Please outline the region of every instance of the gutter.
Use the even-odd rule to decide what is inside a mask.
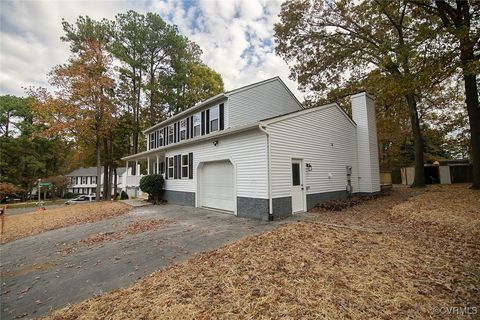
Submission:
[[[271,164],[270,135],[268,131],[266,130],[266,126],[261,123],[258,126],[260,130],[266,134],[267,138],[267,163],[268,185],[268,189],[269,211],[269,215],[268,219],[269,221],[273,221],[273,200],[271,194],[272,194],[271,187],[272,186],[271,179]]]

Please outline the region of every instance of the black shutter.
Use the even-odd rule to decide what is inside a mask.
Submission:
[[[219,130],[224,130],[224,105],[223,103],[219,105]]]
[[[193,116],[191,116],[190,119],[190,137],[193,138],[194,136],[194,129]]]
[[[205,133],[205,111],[202,111],[201,114],[201,135],[204,135]]]
[[[168,126],[163,129],[164,131],[164,146],[168,145]]]
[[[186,139],[189,139],[190,137],[190,117],[187,117],[186,122]]]
[[[173,163],[174,161],[173,165],[174,177],[172,178],[177,179],[177,156],[174,156],[173,159]]]
[[[174,137],[173,141],[175,144],[178,140],[177,139],[177,123],[174,123],[174,130],[173,134],[174,132]]]
[[[177,122],[177,142],[180,142],[181,141],[180,132],[180,122]]]
[[[189,179],[193,179],[193,153],[189,153]]]
[[[167,157],[165,157],[165,168],[166,166],[165,175],[165,179],[168,179],[168,170],[169,172],[168,168],[169,160],[168,162],[169,158]]]
[[[210,111],[208,108],[205,113],[206,130],[206,134],[208,134],[210,131],[210,124],[209,126],[210,118]]]

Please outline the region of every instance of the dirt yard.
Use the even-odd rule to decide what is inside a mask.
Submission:
[[[5,220],[4,232],[1,236],[1,244],[21,238],[41,233],[50,230],[58,229],[72,225],[108,219],[128,212],[132,208],[124,203],[114,202],[98,202],[100,203],[85,204],[65,206],[60,208],[50,209],[34,212],[9,217],[8,214]]]
[[[98,318],[121,319],[233,318],[348,319],[380,319],[448,317],[465,319],[465,313],[478,317],[480,305],[480,192],[467,189],[466,185],[429,187],[425,190],[395,189],[392,194],[337,212],[322,211],[308,214],[302,221],[287,224],[257,236],[252,236],[158,272],[128,288],[115,291],[51,313],[47,318],[58,319],[87,319]]]

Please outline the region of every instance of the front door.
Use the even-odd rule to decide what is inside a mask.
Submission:
[[[305,211],[304,204],[304,190],[303,183],[302,160],[292,160],[291,169],[292,167],[292,210],[294,213],[297,212]]]

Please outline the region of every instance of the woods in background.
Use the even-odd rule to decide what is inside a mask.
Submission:
[[[425,186],[423,164],[430,154],[439,158],[450,156],[462,156],[462,147],[468,145],[468,154],[473,163],[474,178],[473,187],[480,187],[480,134],[478,128],[480,124],[476,78],[479,70],[480,4],[463,0],[454,2],[413,0],[393,1],[379,0],[365,1],[341,0],[335,1],[303,0],[299,1],[286,1],[282,6],[279,23],[275,25],[276,52],[291,65],[291,77],[299,82],[301,88],[311,91],[306,104],[315,105],[330,99],[336,100],[343,96],[363,90],[373,93],[377,99],[377,113],[382,160],[382,165],[386,170],[416,163],[414,186]],[[459,85],[459,78],[465,83],[463,91]]]
[[[48,78],[53,90],[42,88],[29,88],[27,93],[31,96],[21,109],[9,113],[6,103],[2,102],[2,117],[16,119],[15,123],[22,124],[26,121],[35,126],[34,132],[19,132],[14,137],[9,134],[12,121],[1,119],[5,126],[3,144],[11,149],[2,149],[2,153],[19,154],[13,149],[15,144],[25,152],[29,152],[26,141],[48,141],[51,145],[58,141],[60,151],[55,153],[46,152],[57,161],[53,172],[47,172],[46,164],[29,163],[18,169],[17,175],[25,175],[30,169],[33,183],[40,177],[55,176],[71,169],[68,161],[60,163],[64,159],[71,157],[79,161],[72,161],[77,165],[97,165],[97,181],[101,181],[102,166],[105,173],[103,190],[97,185],[97,194],[110,195],[117,167],[121,166],[120,158],[128,154],[140,152],[145,143],[142,133],[144,129],[223,91],[223,80],[219,74],[201,62],[200,56],[202,52],[199,46],[180,34],[176,26],[168,25],[159,15],[152,13],[140,14],[131,10],[111,20],[96,21],[88,17],[79,17],[75,23],[62,22],[65,34],[61,39],[70,44],[70,57],[65,64],[57,66],[49,73]],[[15,183],[31,189],[31,183],[23,183],[21,178],[15,175],[15,160],[2,158],[6,165],[2,170],[2,181]],[[24,99],[7,96],[1,99]],[[32,115],[23,117],[22,111]]]

